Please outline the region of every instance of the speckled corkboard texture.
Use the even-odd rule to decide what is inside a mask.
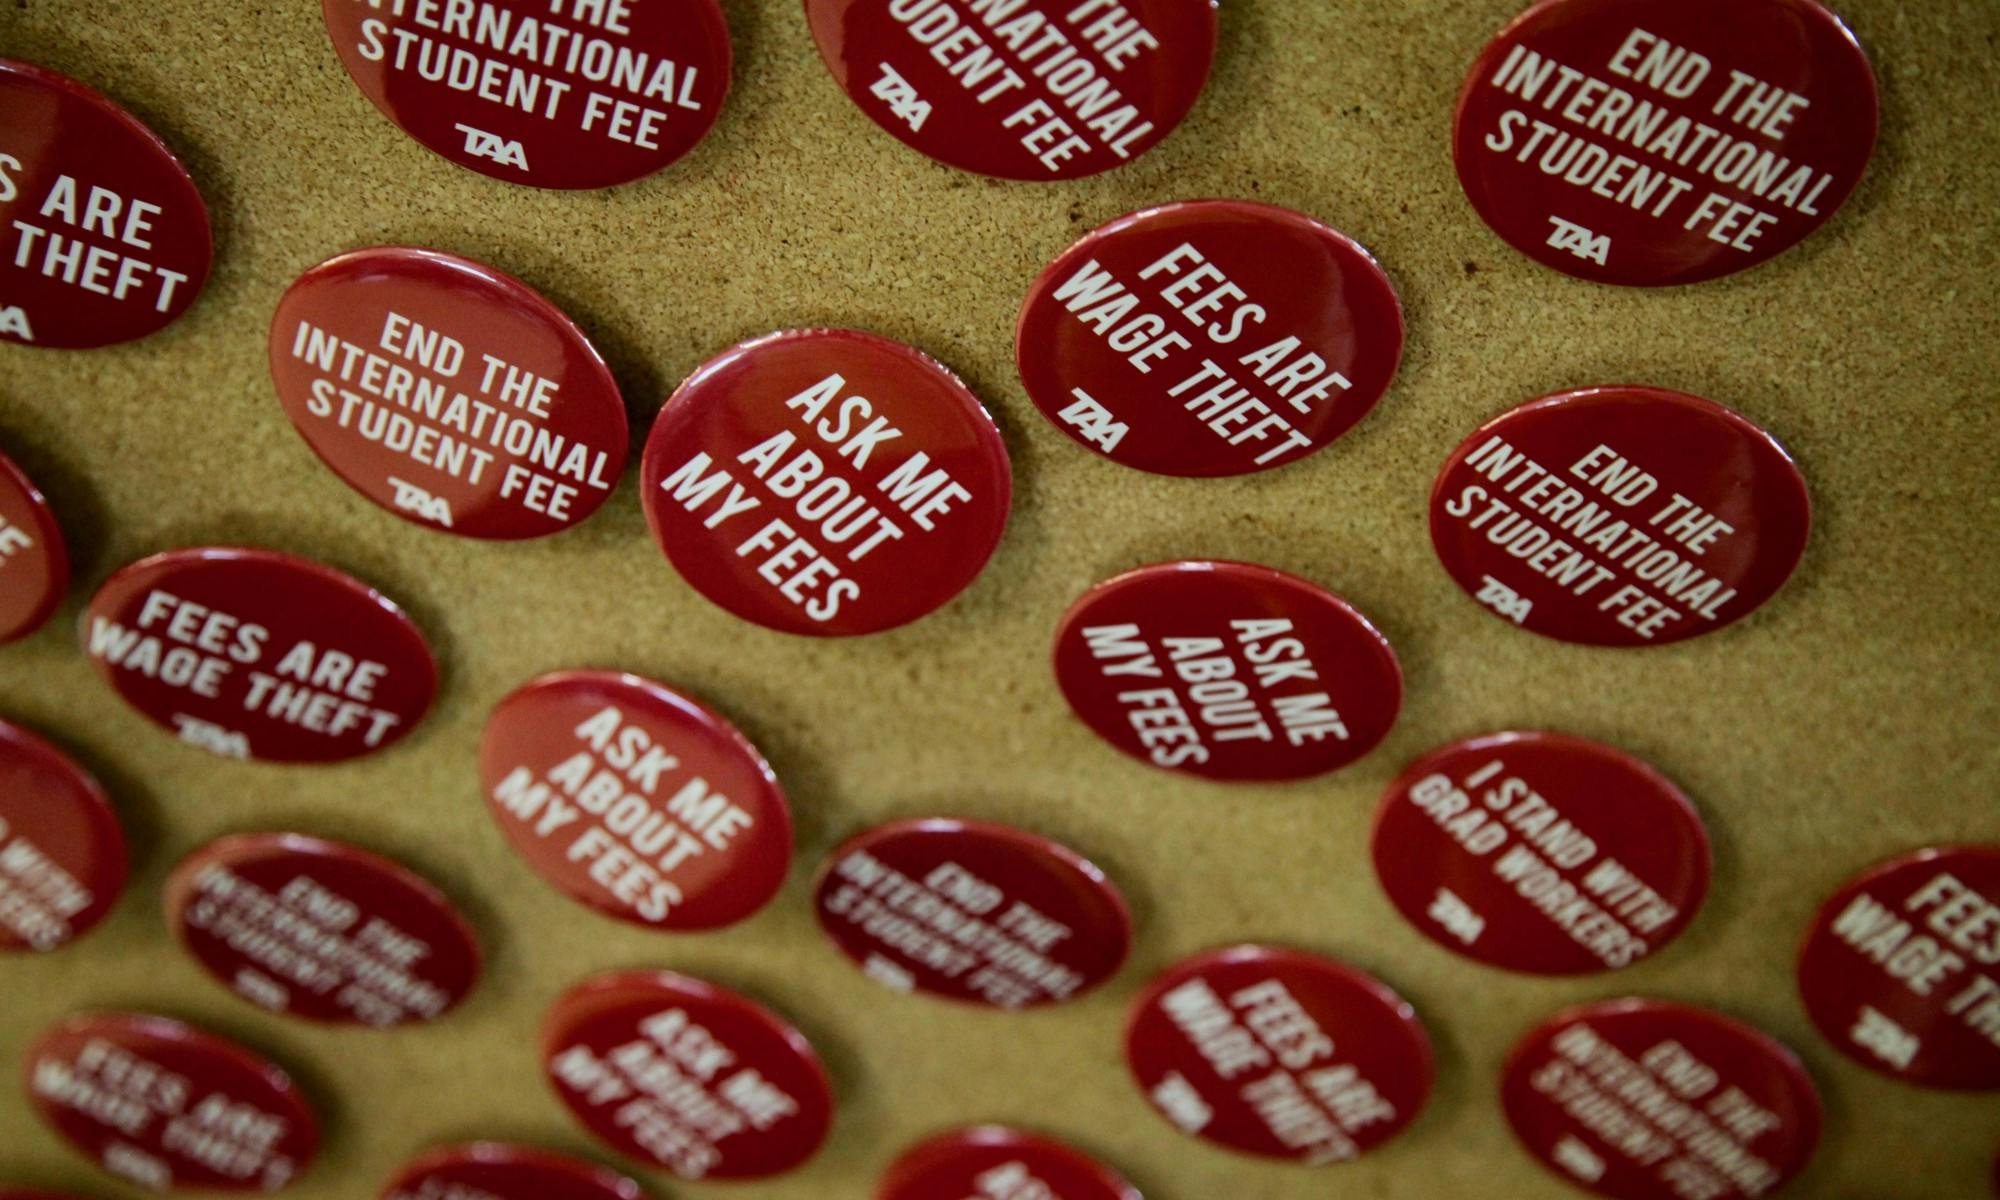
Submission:
[[[1102,1154],[1158,1200],[1299,1200],[1337,1195],[1442,1200],[1564,1194],[1513,1142],[1494,1103],[1495,1075],[1511,1042],[1559,1005],[1636,992],[1707,1004],[1756,1023],[1798,1048],[1828,1102],[1827,1141],[1795,1195],[1860,1199],[1979,1195],[2000,1136],[1994,1100],[1911,1090],[1864,1073],[1819,1041],[1791,989],[1793,949],[1817,901],[1863,864],[1929,842],[1994,839],[2000,828],[2000,509],[1994,498],[2000,367],[2000,7],[1987,0],[1845,0],[1883,84],[1883,142],[1858,195],[1816,238],[1766,267],[1720,282],[1661,293],[1594,287],[1534,266],[1501,245],[1463,201],[1448,155],[1452,103],[1468,62],[1515,11],[1513,0],[1229,0],[1215,77],[1191,119],[1160,150],[1111,175],[1054,186],[994,183],[936,166],[884,136],[833,85],[793,0],[727,0],[738,78],[716,134],[673,169],[606,193],[538,193],[453,168],[386,123],[339,68],[312,0],[5,0],[0,52],[75,75],[125,103],[181,153],[211,204],[220,251],[208,293],[183,321],[143,343],[83,354],[0,347],[0,443],[52,493],[77,558],[77,587],[49,628],[0,652],[0,712],[64,745],[104,778],[135,840],[135,883],[109,923],[63,953],[0,961],[0,1179],[128,1197],[42,1135],[10,1076],[33,1032],[80,1007],[158,1009],[239,1037],[294,1069],[327,1116],[327,1148],[296,1200],[370,1197],[399,1161],[439,1139],[512,1138],[593,1153],[541,1080],[532,1036],[550,1000],[584,974],[611,967],[673,967],[745,989],[797,1020],[829,1061],[841,1103],[834,1138],[805,1170],[765,1183],[701,1188],[650,1175],[657,1197],[860,1198],[899,1148],[937,1127],[985,1119],[1042,1127]],[[709,605],[676,577],[647,536],[633,478],[579,530],[527,544],[478,544],[420,530],[363,501],[320,465],[282,415],[266,369],[265,324],[289,281],[336,251],[390,241],[434,246],[493,264],[535,285],[577,318],[614,365],[640,436],[676,380],[729,343],[776,328],[818,323],[866,328],[923,347],[959,371],[999,419],[1018,475],[1013,523],[991,567],[955,604],[888,635],[822,643],[759,630]],[[1142,476],[1083,453],[1034,412],[1011,367],[1014,314],[1036,271],[1084,230],[1147,204],[1199,195],[1253,197],[1315,214],[1371,247],[1401,289],[1411,333],[1402,375],[1375,414],[1326,452],[1266,476],[1207,481]],[[1425,500],[1439,462],[1476,423],[1534,395],[1603,381],[1648,383],[1712,396],[1777,433],[1803,465],[1817,504],[1815,536],[1793,583],[1758,615],[1711,637],[1639,653],[1566,646],[1521,633],[1475,608],[1433,561]],[[1689,936],[1627,972],[1565,983],[1508,975],[1451,956],[1403,923],[1374,883],[1365,848],[1378,793],[1406,762],[1447,739],[1521,725],[1609,740],[1652,761],[1697,799],[1717,844],[1716,886]],[[801,854],[778,902],[717,935],[661,937],[595,917],[533,877],[486,815],[473,764],[483,717],[500,696],[540,671],[581,665],[626,668],[679,685],[732,715],[765,750],[792,794]],[[1061,611],[1090,583],[1142,562],[1199,555],[1260,561],[1331,586],[1372,616],[1399,650],[1410,686],[1403,720],[1376,754],[1332,778],[1284,787],[1227,787],[1153,772],[1100,745],[1068,712],[1048,671],[1048,638]],[[90,670],[72,633],[83,600],[116,567],[165,546],[257,544],[322,558],[397,597],[435,639],[445,687],[431,719],[388,753],[317,770],[233,764],[176,743],[120,704]],[[1436,1098],[1410,1132],[1356,1163],[1319,1171],[1263,1165],[1179,1137],[1141,1103],[1120,1062],[1124,1009],[1153,971],[1202,947],[1254,938],[1331,953],[1377,973],[1418,1006],[1441,1056]],[[809,874],[836,841],[884,819],[944,813],[1016,822],[1077,846],[1123,882],[1140,924],[1135,960],[1111,986],[1060,1010],[1008,1017],[884,993],[830,948],[808,912]],[[490,951],[490,975],[467,1006],[433,1028],[335,1033],[259,1013],[201,976],[165,935],[157,897],[172,863],[213,836],[288,828],[345,839],[413,864],[460,899]]]

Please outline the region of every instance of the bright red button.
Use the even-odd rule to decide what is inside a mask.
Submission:
[[[1475,209],[1504,240],[1543,265],[1595,282],[1648,286],[1693,283],[1759,265],[1799,242],[1828,221],[1857,185],[1871,156],[1877,132],[1876,84],[1868,62],[1850,30],[1814,0],[1544,0],[1505,28],[1473,65],[1458,106],[1454,147],[1460,179]]]
[[[897,991],[916,991],[978,1005],[1011,1010],[1069,1001],[1110,978],[1125,960],[1132,940],[1131,918],[1122,897],[1100,869],[1068,848],[1034,834],[998,825],[955,819],[926,819],[888,824],[852,838],[830,854],[816,885],[815,909],[823,931],[872,978]]]
[[[785,632],[818,636],[866,635],[908,623],[945,604],[973,581],[996,548],[1007,520],[1012,489],[1008,455],[991,417],[957,376],[915,349],[873,335],[840,329],[779,332],[737,346],[699,368],[670,397],[650,433],[641,469],[648,524],[675,568],[711,601],[744,619]]]
[[[480,952],[472,929],[435,887],[399,865],[348,846],[299,834],[240,834],[215,841],[182,860],[165,884],[167,926],[208,973],[249,1001],[272,1011],[323,1022],[384,1027],[435,1020],[459,1003],[472,988],[480,973]]]
[[[1030,181],[1083,178],[1118,166],[1149,150],[1172,131],[1193,107],[1206,83],[1218,38],[1214,0],[1027,0],[1023,3],[966,5],[950,0],[806,0],[806,12],[822,56],[835,79],[869,118],[910,147],[944,164],[992,176]]]
[[[831,1126],[833,1103],[826,1072],[804,1036],[761,1005],[704,981],[664,972],[615,972],[593,977],[561,996],[542,1028],[545,1069],[555,1092],[584,1126],[621,1154],[664,1168],[684,1180],[761,1178],[789,1171],[813,1156]]]
[[[1499,1096],[1507,1119],[1528,1152],[1567,1182],[1613,1200],[1682,1200],[1691,1194],[1726,1200],[1773,1195],[1805,1166],[1820,1139],[1821,1105],[1811,1081],[1789,1049],[1753,1027],[1706,1010],[1659,1000],[1622,998],[1560,1012],[1517,1044],[1503,1072]]]
[[[276,309],[269,338],[270,369],[286,414],[317,455],[347,483],[375,503],[411,522],[477,539],[521,539],[559,532],[589,517],[608,498],[626,461],[630,436],[621,395],[604,362],[574,322],[528,286],[490,267],[434,250],[381,246],[343,254],[306,272],[288,290]]]
[[[142,338],[172,323],[194,303],[210,274],[212,243],[206,207],[187,171],[153,132],[106,97],[68,77],[30,64],[0,59],[0,340],[54,348],[93,348]]]
[[[1625,647],[1661,644],[1698,636],[1743,618],[1769,600],[1788,579],[1803,553],[1810,525],[1810,503],[1802,476],[1780,444],[1736,413],[1698,397],[1652,388],[1606,387],[1556,394],[1514,409],[1480,427],[1445,462],[1431,496],[1431,535],[1440,560],[1455,582],[1484,607],[1532,632],[1574,643]]]
[[[1205,561],[1157,564],[1128,572],[1091,588],[1064,616],[1055,638],[1054,663],[1058,683],[1076,715],[1117,749],[1155,766],[1218,780],[1292,780],[1318,775],[1349,764],[1371,751],[1392,727],[1401,705],[1402,674],[1387,640],[1350,604],[1312,583],[1268,568],[1238,563]]]
[[[1570,975],[1617,969],[1644,958],[1681,933],[1698,911],[1710,878],[1710,845],[1697,811],[1679,789],[1647,764],[1611,747],[1563,734],[1530,732],[1487,735],[1448,745],[1411,764],[1386,792],[1376,817],[1372,847],[1376,874],[1390,898],[1417,929],[1448,949],[1493,966],[1539,974]]]
[[[635,180],[662,169],[691,150],[715,125],[731,83],[729,30],[716,0],[488,0],[476,13],[453,4],[323,0],[324,17],[336,51],[350,76],[380,111],[423,145],[458,165],[507,182],[556,189],[602,188]]]
[[[102,922],[122,894],[128,878],[128,848],[119,821],[98,782],[62,752],[22,728],[0,720],[0,951],[50,951],[64,946]]]
[[[45,623],[58,607],[69,585],[69,561],[62,533],[44,496],[17,466],[0,453],[0,645],[28,636]]]
[[[1844,886],[1821,909],[1805,941],[1798,967],[1799,988],[1810,1017],[1833,1045],[1863,1066],[1917,1086],[1954,1090],[2000,1090],[2000,845],[1926,849],[1876,866]]]
[[[318,1150],[320,1134],[313,1110],[284,1071],[235,1043],[161,1016],[110,1012],[72,1017],[43,1034],[26,1051],[24,1077],[32,1106],[53,1129],[105,1171],[149,1190],[192,1189],[271,1192],[283,1188],[308,1167]]]
[[[1349,1160],[1394,1136],[1417,1117],[1431,1092],[1435,1067],[1428,1037],[1410,1005],[1373,977],[1324,957],[1256,945],[1207,951],[1170,968],[1150,983],[1132,1010],[1126,1033],[1127,1061],[1138,1085],[1157,1111],[1181,1131],[1235,1151],[1313,1166]]]
[[[982,1126],[937,1135],[905,1151],[889,1168],[875,1190],[876,1200],[1141,1200],[1139,1191],[1108,1168],[1067,1145],[1045,1137],[996,1126]]]
[[[83,644],[98,671],[131,706],[182,740],[226,756],[277,762],[330,762],[373,752],[404,737],[427,712],[436,691],[437,670],[424,636],[395,604],[350,576],[302,558],[267,550],[213,547],[167,551],[133,563],[113,575],[93,597],[80,622]]]
[[[495,1143],[479,1143],[442,1148],[426,1153],[405,1165],[383,1191],[379,1200],[643,1200],[644,1192],[634,1180],[594,1164],[529,1147]]]
[[[1195,201],[1130,214],[1087,235],[1047,268],[1029,291],[1016,330],[1016,361],[1029,395],[1048,419],[1073,440],[1122,465],[1178,477],[1238,475],[1280,467],[1316,452],[1362,419],[1384,395],[1399,365],[1404,338],[1400,304],[1385,273],[1362,246],[1310,217],[1275,207],[1239,201]]]
[[[600,671],[566,671],[535,678],[501,701],[487,721],[480,752],[481,779],[492,815],[515,848],[544,879],[573,899],[623,921],[665,931],[709,930],[741,921],[768,904],[785,880],[793,852],[792,823],[783,790],[757,749],[721,715],[685,695],[638,676]]]

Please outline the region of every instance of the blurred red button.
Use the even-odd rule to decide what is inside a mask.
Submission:
[[[489,1142],[441,1148],[420,1156],[404,1166],[382,1192],[380,1200],[643,1200],[644,1192],[636,1181],[595,1164],[529,1147]]]
[[[119,821],[97,781],[63,753],[25,730],[0,720],[0,895],[0,951],[48,951],[58,949],[95,927],[117,903],[128,879],[128,849]]]
[[[994,1125],[943,1133],[907,1149],[889,1168],[876,1189],[876,1200],[1142,1200],[1137,1189],[1106,1167],[1070,1147],[1048,1138]]]
[[[61,530],[44,496],[17,466],[0,453],[0,645],[23,638],[40,628],[58,607],[69,585],[69,561]]]

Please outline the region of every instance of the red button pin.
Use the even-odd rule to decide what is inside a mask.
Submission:
[[[774,773],[752,744],[721,716],[685,695],[637,676],[601,671],[566,671],[543,676],[522,686],[495,707],[482,738],[479,770],[491,813],[515,848],[543,878],[573,899],[623,921],[666,931],[709,930],[732,924],[758,911],[777,893],[787,873],[794,848],[789,808]]]
[[[1054,1200],[1142,1200],[1137,1189],[1106,1167],[1069,1146],[1049,1138],[998,1126],[983,1126],[939,1134],[905,1151],[885,1173],[875,1192],[875,1200],[1032,1200],[1038,1196]]]
[[[1057,680],[1076,715],[1114,747],[1151,765],[1218,780],[1292,780],[1323,774],[1361,758],[1383,739],[1401,709],[1401,671],[1385,638],[1346,601],[1304,580],[1258,565],[1201,561],[1158,564],[1134,570],[1095,586],[1071,607],[1058,628],[1053,652]]]
[[[111,100],[74,80],[34,65],[0,59],[0,340],[54,348],[93,348],[142,338],[172,323],[194,303],[209,275],[213,247],[205,204],[186,170],[154,133]]]
[[[1949,1090],[2000,1090],[2000,845],[1930,848],[1880,864],[1844,886],[1822,907],[1804,943],[1798,967],[1799,987],[1807,1010],[1824,1037],[1862,1066],[1914,1085]]]
[[[1706,1010],[1658,1000],[1622,999],[1578,1007],[1556,1015],[1517,1044],[1503,1072],[1499,1096],[1507,1119],[1528,1152],[1567,1182],[1613,1200],[1679,1200],[1692,1195],[1728,1200],[1772,1195],[1804,1168],[1818,1143],[1822,1111],[1815,1089],[1796,1058],[1783,1045],[1748,1025]]]
[[[785,632],[818,636],[871,634],[913,621],[948,602],[976,578],[998,544],[1011,503],[1011,467],[996,426],[972,393],[944,367],[916,350],[869,334],[838,330],[777,332],[735,347],[694,372],[669,399],[650,433],[643,460],[643,497],[649,524],[674,567],[712,602],[749,621]]]
[[[272,833],[230,836],[213,842],[181,861],[164,888],[167,925],[205,971],[246,999],[269,1010],[316,1021],[384,1027],[435,1020],[454,1007],[470,992],[480,972],[480,952],[472,930],[437,888],[395,863],[344,845],[301,835]]]
[[[1730,624],[1764,604],[1788,579],[1803,553],[1810,525],[1810,504],[1803,479],[1784,449],[1771,436],[1732,411],[1698,397],[1651,388],[1607,387],[1556,394],[1515,409],[1483,425],[1444,463],[1431,497],[1431,535],[1440,560],[1455,582],[1479,603],[1532,632],[1575,643],[1628,647],[1682,641]]]
[[[1688,926],[1706,894],[1710,873],[1710,846],[1698,814],[1679,789],[1647,764],[1610,747],[1559,733],[1498,733],[1447,745],[1412,764],[1386,791],[1376,817],[1372,845],[1375,870],[1392,903],[1423,933],[1452,951],[1501,968],[1550,975],[1584,974],[1624,967],[1656,951]]]
[[[317,455],[347,483],[375,503],[413,523],[474,538],[519,540],[559,532],[587,518],[607,500],[627,459],[629,435],[623,401],[607,367],[576,324],[527,285],[489,267],[434,250],[380,246],[343,254],[308,271],[290,287],[276,309],[269,340],[270,368],[286,414]]]
[[[458,6],[426,3],[379,5],[372,0],[323,0],[324,17],[336,51],[349,75],[381,112],[427,148],[463,167],[506,182],[556,189],[598,189],[640,179],[679,159],[700,142],[717,121],[731,82],[731,49],[728,29],[716,0],[489,0],[475,17]]]
[[[0,454],[0,645],[25,637],[42,626],[58,607],[69,585],[69,561],[61,530],[42,492],[4,454]]]
[[[916,991],[969,1003],[1011,1010],[1069,1001],[1110,978],[1126,958],[1132,939],[1131,920],[1123,899],[1100,869],[1064,846],[1036,835],[999,825],[955,819],[927,819],[888,824],[854,837],[835,850],[822,870],[815,891],[816,914],[826,935],[871,977],[897,991]]]
[[[1214,0],[1040,0],[965,8],[945,0],[806,0],[806,12],[822,56],[836,80],[869,118],[910,147],[949,166],[1014,180],[1078,179],[1120,166],[1157,145],[1187,116],[1206,83],[1218,36]]]
[[[0,720],[0,951],[50,951],[64,946],[102,922],[122,894],[128,878],[128,848],[115,812],[96,780],[60,751],[19,727]]]
[[[583,1125],[618,1152],[666,1169],[685,1180],[763,1178],[791,1170],[812,1156],[828,1133],[834,1105],[825,1071],[804,1036],[759,1004],[703,981],[669,973],[614,972],[589,979],[560,997],[543,1026],[545,1070],[555,1091]]]
[[[58,1024],[27,1048],[24,1076],[31,1104],[46,1123],[101,1168],[133,1184],[152,1190],[278,1191],[306,1169],[317,1152],[320,1137],[315,1115],[285,1072],[235,1043],[163,1017],[125,1013],[81,1015]]]
[[[436,667],[422,634],[392,602],[350,577],[306,559],[262,549],[197,548],[163,552],[125,567],[101,586],[82,616],[82,644],[99,672],[131,706],[184,741],[226,756],[276,762],[330,762],[373,752],[403,738],[427,712],[436,690]]]
[[[403,1167],[383,1191],[379,1200],[643,1200],[644,1192],[634,1180],[594,1164],[529,1147],[497,1143],[478,1143],[441,1148],[424,1154]]]
[[[1124,466],[1185,477],[1237,475],[1281,467],[1318,451],[1363,418],[1383,396],[1399,365],[1404,338],[1400,305],[1387,276],[1361,245],[1309,217],[1272,206],[1239,201],[1195,201],[1130,214],[1089,234],[1060,256],[1032,285],[1017,326],[1016,357],[1027,392],[1048,419],[1073,440]]]

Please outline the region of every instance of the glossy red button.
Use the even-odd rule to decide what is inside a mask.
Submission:
[[[436,667],[423,635],[394,603],[348,575],[302,558],[267,550],[211,547],[167,551],[133,563],[113,575],[93,597],[80,622],[83,644],[98,671],[131,706],[184,741],[226,756],[277,762],[329,762],[371,753],[404,737],[428,710],[436,689]]]
[[[1504,1069],[1499,1096],[1509,1123],[1530,1154],[1568,1182],[1613,1200],[1680,1200],[1697,1195],[1723,1200],[1773,1195],[1805,1166],[1820,1139],[1821,1106],[1812,1082],[1789,1049],[1753,1027],[1707,1010],[1651,999],[1620,999],[1582,1006],[1558,1014],[1517,1043]]]
[[[345,845],[296,834],[269,833],[227,836],[189,855],[175,868],[165,887],[166,922],[182,945],[208,973],[246,999],[271,1011],[323,1022],[384,1027],[434,1020],[461,1002],[480,974],[480,951],[473,931],[442,893],[417,875],[392,862]]]
[[[1504,240],[1543,265],[1595,282],[1648,286],[1691,283],[1723,276],[1760,264],[1798,243],[1828,221],[1857,185],[1871,156],[1877,132],[1877,89],[1867,58],[1841,20],[1812,0],[1544,0],[1504,29],[1472,67],[1458,106],[1454,146],[1460,180],[1475,209]]]
[[[839,329],[778,332],[737,346],[699,368],[670,397],[649,435],[642,466],[644,503],[649,524],[672,564],[700,593],[737,616],[779,631],[818,636],[870,634],[911,622],[950,601],[978,575],[998,544],[1012,500],[1009,458],[991,417],[957,376],[915,349],[868,334]]]
[[[1111,1170],[1065,1144],[1033,1134],[996,1126],[983,1126],[940,1134],[906,1150],[890,1167],[877,1187],[874,1200],[1141,1200],[1139,1191]]]
[[[1352,605],[1311,583],[1259,565],[1204,561],[1155,564],[1098,583],[1071,607],[1058,628],[1053,652],[1057,680],[1076,716],[1117,749],[1158,767],[1218,780],[1292,780],[1322,774],[1358,760],[1377,745],[1397,719],[1402,693],[1401,671],[1387,641]]]
[[[58,1133],[105,1171],[149,1190],[192,1189],[271,1192],[283,1188],[308,1167],[317,1152],[320,1134],[313,1110],[283,1070],[233,1042],[163,1017],[126,1012],[75,1016],[44,1033],[24,1054],[24,1080],[33,1108]]]
[[[1431,538],[1445,570],[1474,600],[1531,632],[1570,642],[1626,647],[1668,643],[1704,634],[1748,615],[1778,591],[1801,559],[1810,526],[1810,503],[1802,476],[1780,444],[1738,414],[1698,397],[1653,388],[1605,387],[1556,394],[1522,406],[1484,424],[1453,453],[1441,470],[1431,497]]]
[[[709,930],[738,922],[764,907],[782,886],[793,854],[792,824],[785,796],[771,769],[753,745],[723,717],[685,695],[638,676],[602,671],[565,671],[538,677],[502,700],[487,721],[480,752],[481,779],[492,816],[535,872],[569,897],[617,919],[665,931]]]
[[[1918,1086],[1954,1090],[2000,1090],[2000,846],[1960,846],[1924,850],[1880,864],[1848,883],[1823,905],[1804,944],[1798,968],[1799,987],[1809,1015],[1831,1044],[1865,1067]]]
[[[821,54],[837,82],[874,122],[910,147],[946,165],[1003,178],[1027,180],[1076,179],[1117,167],[1152,148],[1184,119],[1206,84],[1218,37],[1214,0],[1036,0],[999,4],[965,4],[952,0],[806,0],[806,12]]]
[[[1368,414],[1396,374],[1404,340],[1399,301],[1385,273],[1362,246],[1310,217],[1271,206],[1239,201],[1195,201],[1132,213],[1085,236],[1048,267],[1029,290],[1016,330],[1016,361],[1029,395],[1058,430],[1104,457],[1141,470],[1180,476],[1239,475],[1287,465],[1327,445]]]
[[[172,323],[195,302],[209,275],[213,246],[205,203],[184,167],[152,131],[105,96],[65,76],[30,64],[0,59],[0,340],[54,348],[93,348],[142,338]]]
[[[719,115],[732,79],[729,32],[716,0],[491,0],[477,7],[431,0],[322,0],[326,24],[343,66],[376,107],[422,145],[460,166],[512,183],[557,189],[597,189],[640,179],[681,158],[709,132]]]
[[[637,1182],[604,1167],[538,1149],[498,1143],[481,1143],[435,1149],[407,1163],[382,1192],[380,1200],[643,1200],[644,1192]]]
[[[559,532],[589,517],[608,498],[627,459],[629,432],[621,395],[606,365],[574,322],[528,286],[490,267],[434,250],[381,246],[340,255],[304,273],[280,299],[268,343],[271,369],[285,413],[321,460],[364,497],[414,523],[474,538],[519,539]]]
[[[1313,1166],[1349,1160],[1391,1138],[1416,1118],[1430,1094],[1435,1067],[1428,1037],[1410,1005],[1373,977],[1326,958],[1272,947],[1239,946],[1205,952],[1168,969],[1149,984],[1132,1010],[1126,1033],[1126,1058],[1138,1085],[1157,1111],[1181,1131],[1235,1151]]]
[[[1410,765],[1385,793],[1375,821],[1372,848],[1377,876],[1395,906],[1421,931],[1448,949],[1493,966],[1539,974],[1583,974],[1625,967],[1655,951],[1685,930],[1705,897],[1710,875],[1710,846],[1698,813],[1680,790],[1650,766],[1612,747],[1559,733],[1529,732],[1487,735],[1447,745]]]
[[[1124,962],[1132,941],[1131,918],[1122,897],[1100,869],[1068,848],[1043,837],[1003,826],[954,818],[895,822],[853,837],[830,854],[816,885],[815,909],[823,931],[872,978],[897,991],[918,991],[958,1001],[1011,1010],[1069,1001],[1110,978]]]
[[[0,951],[48,951],[60,948],[99,924],[118,901],[128,879],[128,850],[119,821],[98,782],[62,752],[25,730],[0,720]]]
[[[614,972],[592,977],[560,997],[542,1028],[545,1067],[553,1089],[583,1125],[618,1152],[663,1168],[686,1180],[762,1178],[786,1172],[813,1156],[831,1126],[833,1103],[826,1072],[806,1039],[781,1018],[746,998],[700,980],[664,972]]]
[[[62,533],[44,496],[15,464],[0,453],[0,645],[28,636],[45,623],[58,607],[69,585],[69,561]]]

